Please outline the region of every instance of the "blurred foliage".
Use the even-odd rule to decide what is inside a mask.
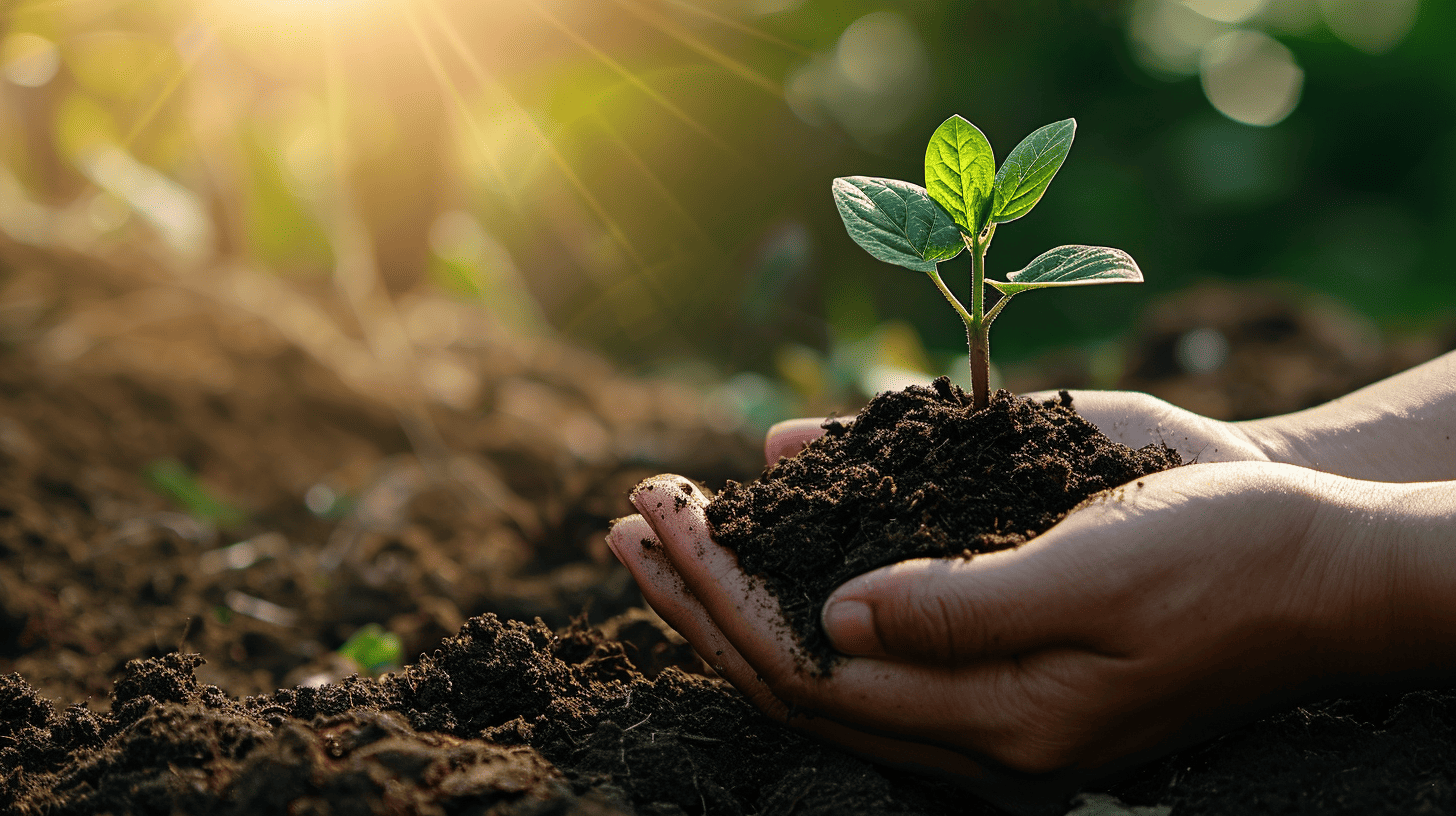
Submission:
[[[177,506],[195,519],[223,529],[237,528],[247,520],[247,513],[211,493],[185,465],[174,460],[164,459],[149,463],[144,469],[143,476],[154,491],[172,500]]]
[[[1147,300],[1207,279],[1291,281],[1334,296],[1386,325],[1418,330],[1448,318],[1456,293],[1443,251],[1456,236],[1456,54],[1447,41],[1456,7],[1436,0],[1185,0],[871,3],[863,0],[314,0],[9,0],[0,29],[0,229],[19,241],[142,246],[182,270],[244,260],[306,288],[328,280],[347,290],[361,279],[343,272],[361,256],[392,295],[431,285],[480,304],[514,332],[563,332],[641,370],[707,359],[719,375],[758,370],[812,400],[873,369],[884,383],[897,371],[954,370],[962,331],[933,288],[867,256],[843,235],[829,192],[831,178],[851,173],[918,179],[925,138],[950,112],[966,115],[1002,146],[1043,124],[1072,115],[1080,123],[1073,155],[1036,212],[999,236],[990,274],[1017,268],[1047,245],[1085,243],[1125,247],[1145,269],[1147,285],[1046,294],[997,322],[995,359],[1011,362],[1059,345],[1098,346],[1125,329]],[[750,376],[723,400],[751,401],[765,381]]]

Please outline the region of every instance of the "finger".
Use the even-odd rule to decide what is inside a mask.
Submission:
[[[705,510],[709,501],[693,483],[676,476],[660,476],[644,481],[631,493],[631,501],[658,536],[669,562],[721,631],[760,675],[767,677],[793,674],[799,665],[811,665],[810,659],[800,651],[796,638],[783,619],[777,601],[740,569],[735,555],[711,540]]]
[[[767,464],[771,465],[777,463],[780,458],[792,457],[802,450],[807,443],[825,434],[823,426],[824,418],[800,418],[782,421],[772,426],[766,434],[764,451]]]
[[[972,559],[920,559],[892,565],[851,579],[831,594],[822,613],[822,624],[834,647],[845,654],[925,662],[949,666],[1014,655],[1040,648],[1084,644],[1089,612],[1096,609],[1097,589],[1072,561],[1033,541],[1021,548],[976,556]]]
[[[685,584],[666,560],[664,549],[645,519],[638,515],[619,520],[608,534],[607,544],[638,582],[648,603],[710,663],[717,672],[745,694],[756,707],[775,720],[876,763],[942,778],[971,790],[991,802],[1014,813],[1062,813],[1067,797],[1077,788],[1079,779],[1032,777],[1004,771],[957,750],[864,731],[826,717],[790,713],[789,707],[776,697],[711,620],[700,602],[686,590]]]
[[[745,694],[754,705],[770,717],[782,722],[788,718],[788,706],[774,696],[768,687],[712,622],[703,606],[688,590],[670,563],[656,534],[641,515],[633,515],[618,521],[608,533],[607,545],[633,576],[648,603],[675,630],[682,635],[714,670]]]
[[[647,601],[717,672],[745,694],[759,709],[772,718],[877,757],[897,758],[896,751],[909,750],[910,743],[878,735],[870,735],[823,717],[792,715],[788,706],[776,697],[752,667],[715,625],[698,599],[692,595],[667,559],[661,543],[645,520],[639,515],[620,520],[608,534],[608,545],[637,581]],[[981,766],[963,755],[933,746],[921,745],[903,757],[917,763],[975,776],[982,775]]]
[[[710,539],[704,514],[707,501],[699,489],[681,477],[665,476],[647,480],[634,491],[631,499],[657,535],[667,560],[683,582],[684,591],[697,598],[707,617],[778,698],[861,729],[904,735],[926,741],[989,748],[1012,731],[1024,712],[1001,704],[1016,697],[1024,668],[1022,660],[995,660],[959,669],[862,659],[839,663],[827,677],[817,672],[816,660],[802,651],[798,638],[783,619],[778,602],[759,581],[743,573],[734,554]]]

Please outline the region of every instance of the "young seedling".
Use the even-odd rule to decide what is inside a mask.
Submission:
[[[998,170],[989,140],[973,124],[956,114],[942,123],[932,135],[925,156],[925,188],[900,180],[857,176],[834,179],[833,188],[836,203],[850,237],[877,259],[928,274],[966,325],[974,408],[989,405],[989,327],[1015,294],[1029,289],[1120,282],[1142,282],[1142,274],[1130,255],[1115,248],[1074,245],[1058,247],[1035,258],[1029,265],[999,281],[985,279],[985,256],[998,226],[1027,214],[1038,202],[1068,154],[1075,134],[1075,119],[1062,120],[1036,130],[1015,147]],[[971,306],[968,310],[944,283],[938,272],[938,264],[955,258],[965,248],[971,256]],[[995,287],[1003,296],[987,311],[985,307],[985,283]]]

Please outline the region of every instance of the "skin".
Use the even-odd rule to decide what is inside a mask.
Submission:
[[[1073,391],[1075,407],[1109,436],[1134,446],[1161,439],[1198,463],[1148,477],[1087,505],[1023,547],[964,560],[918,559],[871,572],[839,587],[824,608],[824,628],[845,659],[827,677],[807,672],[774,602],[707,533],[704,495],[682,477],[664,476],[643,482],[632,496],[639,513],[617,523],[608,544],[637,579],[649,603],[765,713],[874,760],[948,775],[1002,806],[1027,814],[1054,807],[1079,785],[1219,732],[1281,702],[1371,684],[1401,687],[1451,680],[1456,665],[1456,425],[1456,354],[1450,354],[1322,407],[1256,422],[1225,423],[1192,414],[1142,394]],[[772,429],[764,447],[769,462],[797,451],[818,432],[817,421],[795,420]]]

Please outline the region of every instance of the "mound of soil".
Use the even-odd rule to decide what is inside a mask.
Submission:
[[[404,657],[431,651],[468,617],[486,612],[563,627],[585,609],[597,623],[633,607],[639,594],[601,539],[609,521],[632,510],[625,497],[633,483],[665,470],[725,478],[759,466],[758,441],[710,429],[699,393],[672,382],[624,376],[597,356],[548,338],[512,337],[476,307],[425,294],[400,306],[419,325],[419,370],[455,371],[475,388],[449,398],[370,387],[381,371],[341,372],[298,338],[309,332],[329,337],[328,297],[296,293],[257,313],[149,275],[144,265],[124,268],[7,245],[0,239],[0,673],[18,672],[47,697],[65,701],[104,698],[127,660],[193,650],[208,657],[198,676],[239,696],[341,678],[356,670],[334,653],[358,628],[375,623],[401,638]],[[156,489],[161,469],[187,474],[195,493],[229,509],[209,516]],[[361,348],[357,338],[334,335],[328,347]],[[240,277],[232,288],[266,285]]]
[[[714,540],[734,550],[746,572],[762,577],[808,652],[827,670],[834,656],[819,622],[820,610],[831,592],[850,578],[887,565],[922,557],[962,557],[1014,547],[1045,531],[1090,496],[1183,463],[1177,452],[1160,443],[1135,450],[1114,442],[1076,414],[1067,391],[1041,404],[998,390],[985,410],[974,410],[970,396],[942,376],[928,388],[917,386],[876,396],[851,423],[834,422],[800,454],[771,466],[755,484],[729,483],[706,508]]]
[[[672,470],[716,483],[758,470],[757,441],[711,430],[699,394],[677,384],[625,376],[591,354],[548,339],[511,337],[476,308],[418,294],[398,303],[426,389],[401,396],[397,370],[372,370],[360,330],[336,296],[219,269],[180,283],[143,258],[102,259],[15,245],[0,233],[0,813],[469,814],[982,814],[994,809],[942,784],[878,768],[802,738],[759,715],[650,613],[601,539],[611,518],[630,512],[626,491],[645,476]],[[1293,706],[1145,768],[1106,789],[1130,804],[1172,806],[1178,816],[1235,813],[1456,813],[1456,694],[1443,690]],[[352,633],[373,622],[402,639],[406,666],[365,677],[336,651]],[[158,472],[189,474],[197,489],[236,512],[206,514],[156,490]],[[992,528],[995,535],[1025,535],[1020,521]]]
[[[60,712],[16,675],[0,677],[0,809],[14,814],[167,813],[385,813],[550,814],[946,813],[957,809],[957,797],[948,788],[907,777],[890,778],[859,761],[769,723],[723,684],[669,667],[650,676],[634,667],[630,646],[578,623],[558,636],[539,622],[528,624],[486,616],[471,619],[428,658],[378,680],[354,678],[317,688],[302,687],[239,700],[194,678],[201,656],[176,654],[129,662],[115,686],[110,713],[94,713],[82,703]]]

